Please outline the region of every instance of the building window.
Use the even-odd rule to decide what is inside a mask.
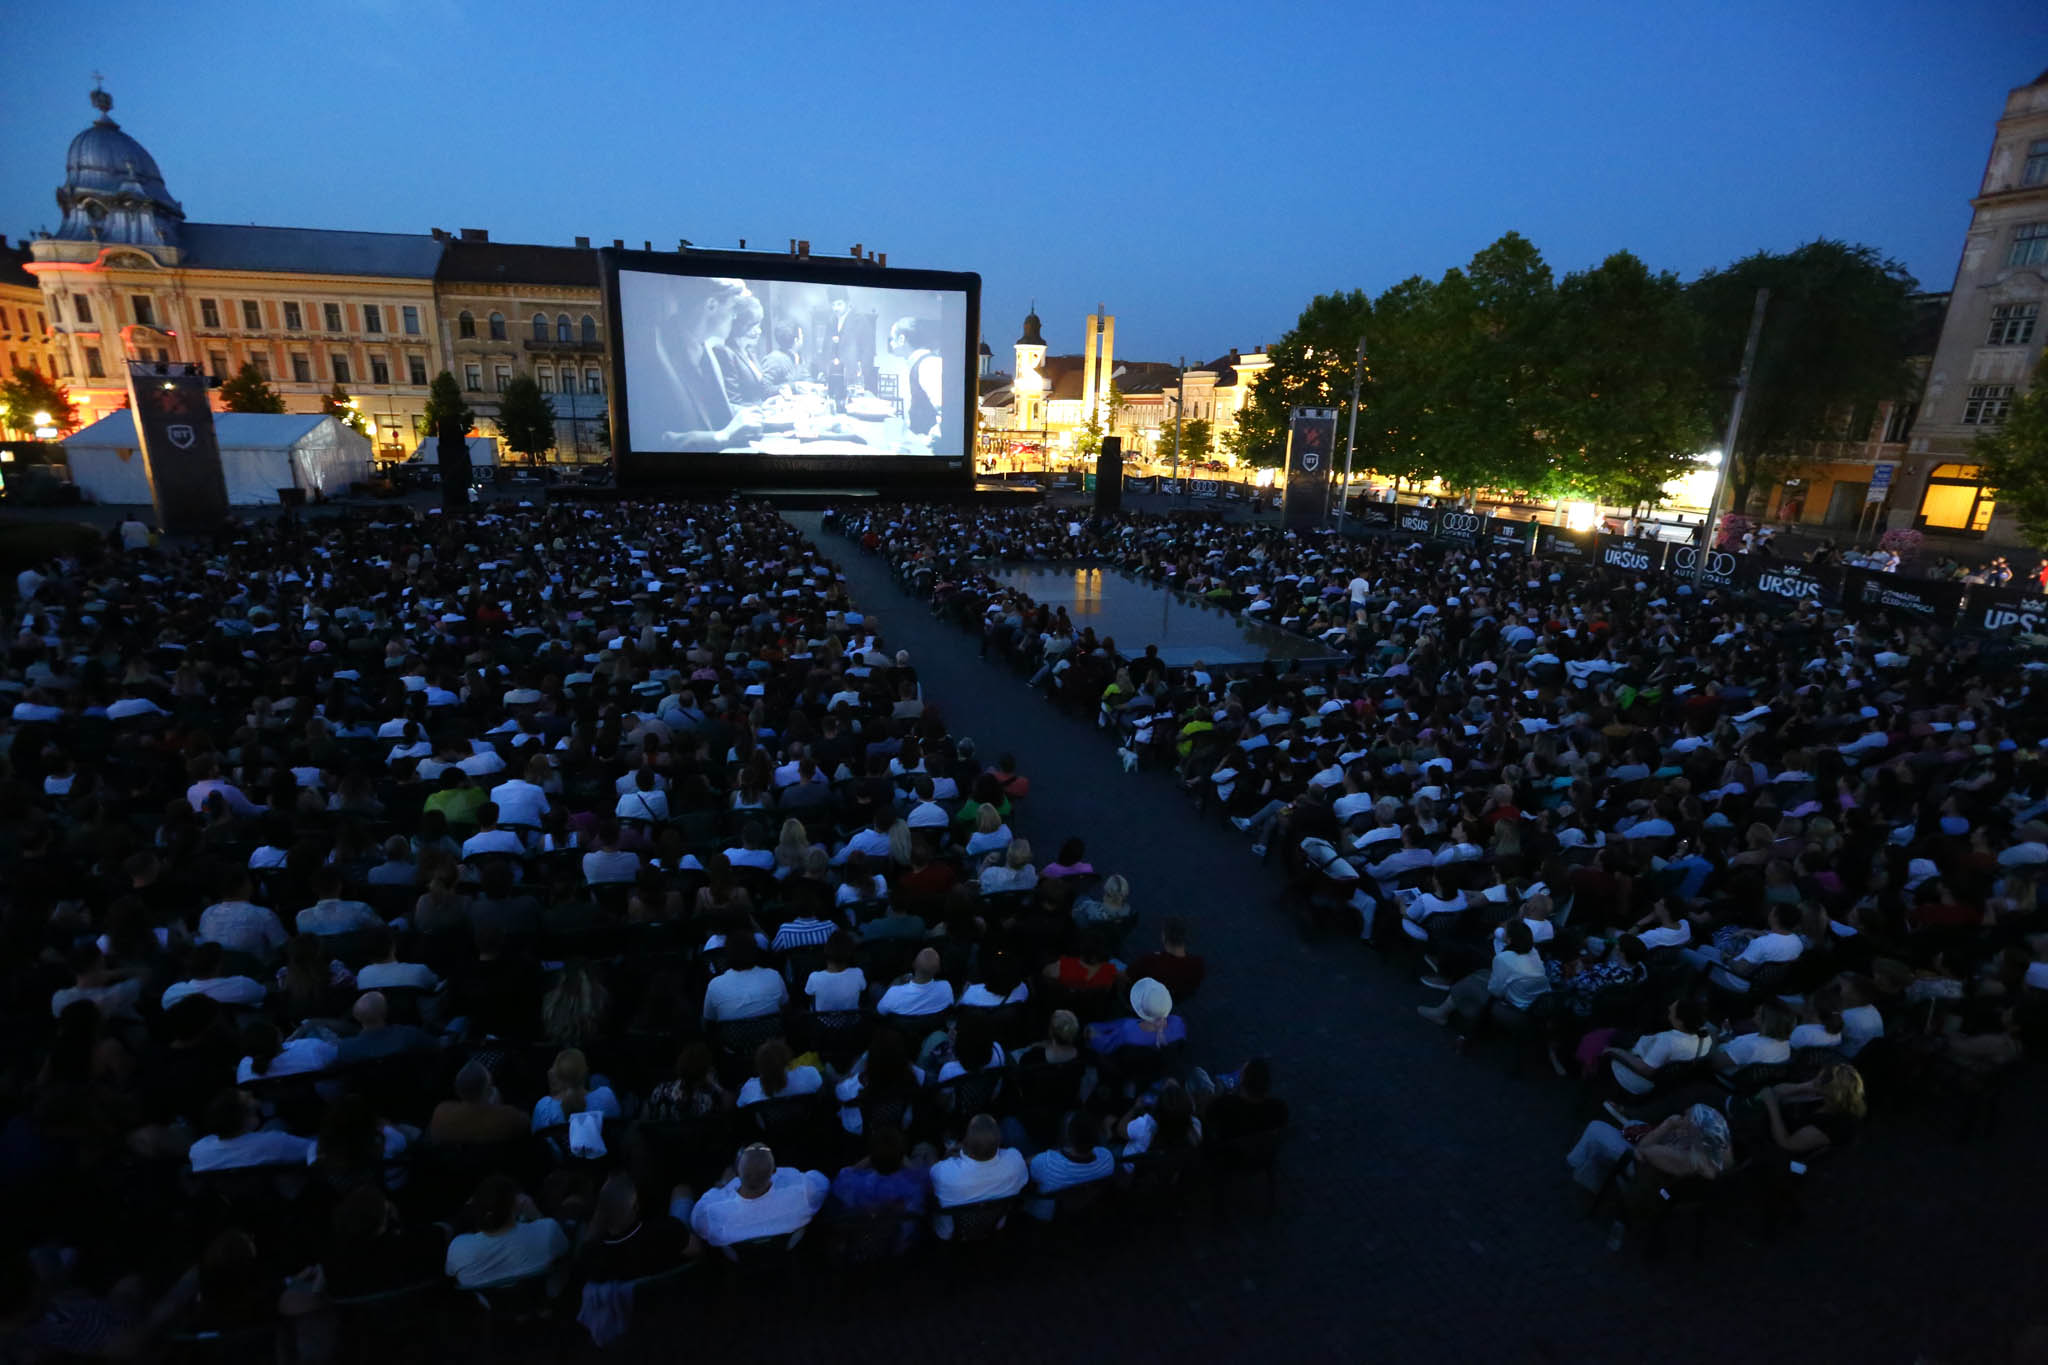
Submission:
[[[349,358],[343,353],[334,353],[331,357],[331,369],[334,382],[338,385],[346,385],[352,382],[352,376]]]
[[[429,383],[425,363],[423,356],[412,355],[407,357],[409,383],[414,386],[423,387]]]
[[[37,332],[47,335],[49,330],[47,321],[44,313],[39,310],[36,314],[36,328]]]
[[[245,330],[256,331],[262,330],[262,315],[260,302],[252,300],[244,300],[242,304],[243,324]]]
[[[1899,443],[1906,439],[1917,416],[1919,404],[1910,402],[1895,402],[1890,407],[1883,437],[1885,443]]]
[[[29,328],[26,308],[17,308],[16,316],[20,330],[25,338],[29,333]]]
[[[249,364],[263,381],[267,383],[272,379],[270,357],[267,351],[253,350],[249,353],[248,360]]]
[[[471,364],[465,366],[465,375],[464,386],[467,391],[476,392],[481,392],[481,369],[479,365]]]
[[[2016,230],[2007,263],[2009,267],[2035,266],[2048,263],[2048,222],[2022,225]]]
[[[81,324],[90,325],[94,322],[93,312],[88,297],[81,295],[74,298],[76,321]]]
[[[208,354],[209,369],[212,376],[217,379],[224,379],[228,377],[228,361],[227,352],[220,350],[211,350]]]
[[[572,368],[565,367],[561,373],[561,391],[565,394],[574,394],[577,390],[576,371]]]
[[[322,305],[325,330],[332,332],[339,332],[343,330],[343,317],[340,305],[333,303],[327,303]]]
[[[457,324],[457,333],[460,338],[473,339],[476,335],[474,315],[466,310],[459,314]]]
[[[1994,306],[1986,346],[2016,346],[2028,344],[2032,337],[2039,311],[2039,303],[2014,303]]]
[[[541,367],[535,372],[540,392],[551,395],[554,391],[554,372],[551,368]]]
[[[1971,425],[2001,425],[2006,418],[2013,390],[2013,385],[1977,385],[1970,388],[1961,423]]]
[[[200,300],[201,325],[208,328],[218,328],[221,324],[217,300],[209,298]]]
[[[584,315],[581,320],[581,341],[587,345],[596,343],[598,338],[596,321],[591,315]]]
[[[507,340],[506,322],[502,314],[494,312],[489,315],[488,324],[489,338],[493,340]]]
[[[498,366],[495,370],[495,385],[496,391],[502,393],[508,388],[511,376],[511,368],[504,366]]]
[[[566,343],[572,341],[573,337],[571,320],[565,313],[556,318],[556,335],[558,341]]]
[[[417,306],[403,306],[402,311],[402,322],[404,333],[408,335],[420,335],[420,314]]]
[[[88,378],[105,378],[100,349],[96,347],[89,346],[84,348],[84,356]]]
[[[378,305],[362,305],[362,313],[364,321],[364,329],[366,333],[379,333],[383,331],[381,309]]]
[[[60,366],[62,377],[67,378],[73,377],[73,367],[71,357],[68,350],[58,352],[57,359]]]
[[[2021,178],[2022,187],[2048,184],[2048,139],[2039,139],[2030,143]]]
[[[390,375],[388,359],[382,356],[372,356],[370,360],[371,372],[371,381],[373,385],[390,385]]]
[[[134,319],[138,325],[154,327],[155,323],[152,298],[147,295],[132,295],[131,306]]]
[[[532,319],[532,335],[534,340],[546,342],[549,338],[548,323],[544,314],[536,313]]]
[[[312,369],[310,356],[304,353],[294,352],[289,356],[294,382],[307,383],[312,382]]]
[[[601,374],[600,370],[595,368],[585,370],[585,392],[592,394],[602,394]]]
[[[303,320],[301,306],[296,302],[287,302],[282,305],[283,309],[284,326],[289,331],[298,331],[303,330]]]

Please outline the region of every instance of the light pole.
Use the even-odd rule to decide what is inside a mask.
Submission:
[[[1366,339],[1362,334],[1358,343],[1354,369],[1354,379],[1343,482],[1340,486],[1337,516],[1337,531],[1342,533],[1348,508],[1348,491],[1352,473],[1357,420],[1361,394],[1363,362],[1365,357]]]
[[[40,410],[32,415],[33,431],[38,440],[54,440],[59,434],[54,424],[52,415],[48,411]]]
[[[1175,485],[1177,498],[1184,497],[1185,489],[1179,473],[1185,390],[1185,355],[1179,356],[1179,369],[1173,431],[1172,479]]]
[[[1703,585],[1708,558],[1713,550],[1722,497],[1735,456],[1737,436],[1748,385],[1751,377],[1769,296],[1769,288],[1759,288],[1756,294],[1751,321],[1736,382],[1735,394],[1722,448],[1722,456],[1703,528],[1703,542],[1697,554],[1693,579],[1695,592]]]

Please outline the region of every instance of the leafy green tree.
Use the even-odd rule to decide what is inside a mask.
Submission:
[[[1710,395],[1698,365],[1700,319],[1687,302],[1684,285],[1670,272],[1653,273],[1631,253],[1620,251],[1595,268],[1568,275],[1559,285],[1545,346],[1549,392],[1543,424],[1554,462],[1544,490],[1626,506],[1657,500],[1665,483],[1692,468],[1694,454],[1711,444]]]
[[[443,417],[452,417],[466,436],[475,425],[474,413],[465,400],[461,387],[453,373],[445,369],[432,380],[422,422],[424,432],[431,437],[438,437]]]
[[[323,412],[338,419],[343,425],[361,435],[367,435],[367,420],[341,384],[337,382],[323,400]]]
[[[556,415],[551,402],[531,376],[522,374],[511,379],[500,395],[499,412],[496,421],[500,436],[511,451],[527,456],[531,462],[553,447],[556,439]]]
[[[1175,449],[1175,427],[1179,426],[1179,463],[1183,467],[1213,459],[1215,455],[1212,425],[1207,419],[1190,418],[1177,424],[1171,418],[1163,424],[1156,449],[1156,459],[1172,463]]]
[[[1289,410],[1297,406],[1337,406],[1347,417],[1358,339],[1372,335],[1374,304],[1362,290],[1316,295],[1299,316],[1294,327],[1266,351],[1271,365],[1261,374],[1231,430],[1223,438],[1224,448],[1238,460],[1256,467],[1277,468],[1284,460]]]
[[[38,413],[48,413],[52,426],[64,435],[77,429],[79,422],[77,411],[64,385],[31,368],[15,366],[7,380],[0,383],[0,428],[31,433],[35,428],[34,416]]]
[[[1091,411],[1076,437],[1076,450],[1080,455],[1093,458],[1101,449],[1105,428],[1099,414]]]
[[[1744,509],[1752,489],[1772,483],[1796,467],[1815,441],[1839,437],[1847,415],[1909,392],[1914,382],[1909,360],[1917,283],[1902,265],[1868,246],[1822,238],[1786,253],[1760,252],[1701,276],[1686,291],[1701,322],[1699,364],[1708,385],[1725,385],[1714,419],[1724,419],[1748,329],[1756,290],[1767,286],[1770,297],[1730,475],[1733,510]]]
[[[219,392],[224,407],[228,412],[281,414],[286,410],[283,400],[252,363],[245,363],[236,374],[222,383]]]
[[[2048,550],[2048,364],[2038,366],[2028,390],[2013,404],[2002,426],[1979,433],[1973,448],[1983,466],[1986,483],[1996,488],[1999,505],[2016,513],[2022,535],[2031,545]]]

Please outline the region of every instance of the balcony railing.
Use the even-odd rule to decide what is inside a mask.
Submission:
[[[566,340],[533,338],[529,336],[524,341],[524,349],[530,352],[602,352],[603,340],[594,338],[589,340],[576,339]]]

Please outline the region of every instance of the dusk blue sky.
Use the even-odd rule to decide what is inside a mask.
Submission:
[[[1704,4],[1036,4],[862,3],[468,4],[447,0],[340,0],[288,6],[42,3],[11,8],[12,67],[0,103],[0,229],[13,238],[52,226],[67,141],[90,121],[90,72],[104,71],[118,121],[149,148],[192,219],[401,231],[484,226],[496,240],[568,243],[574,237],[782,247],[794,235],[828,255],[861,241],[899,265],[980,271],[985,333],[1003,363],[1033,297],[1054,351],[1078,350],[1083,317],[1099,300],[1117,315],[1120,358],[1197,360],[1278,338],[1314,293],[1438,274],[1511,228],[1531,237],[1560,275],[1624,248],[1681,275],[1824,235],[1871,243],[1902,260],[1929,289],[1948,287],[2004,94],[2048,68],[2048,5],[2036,0]]]

